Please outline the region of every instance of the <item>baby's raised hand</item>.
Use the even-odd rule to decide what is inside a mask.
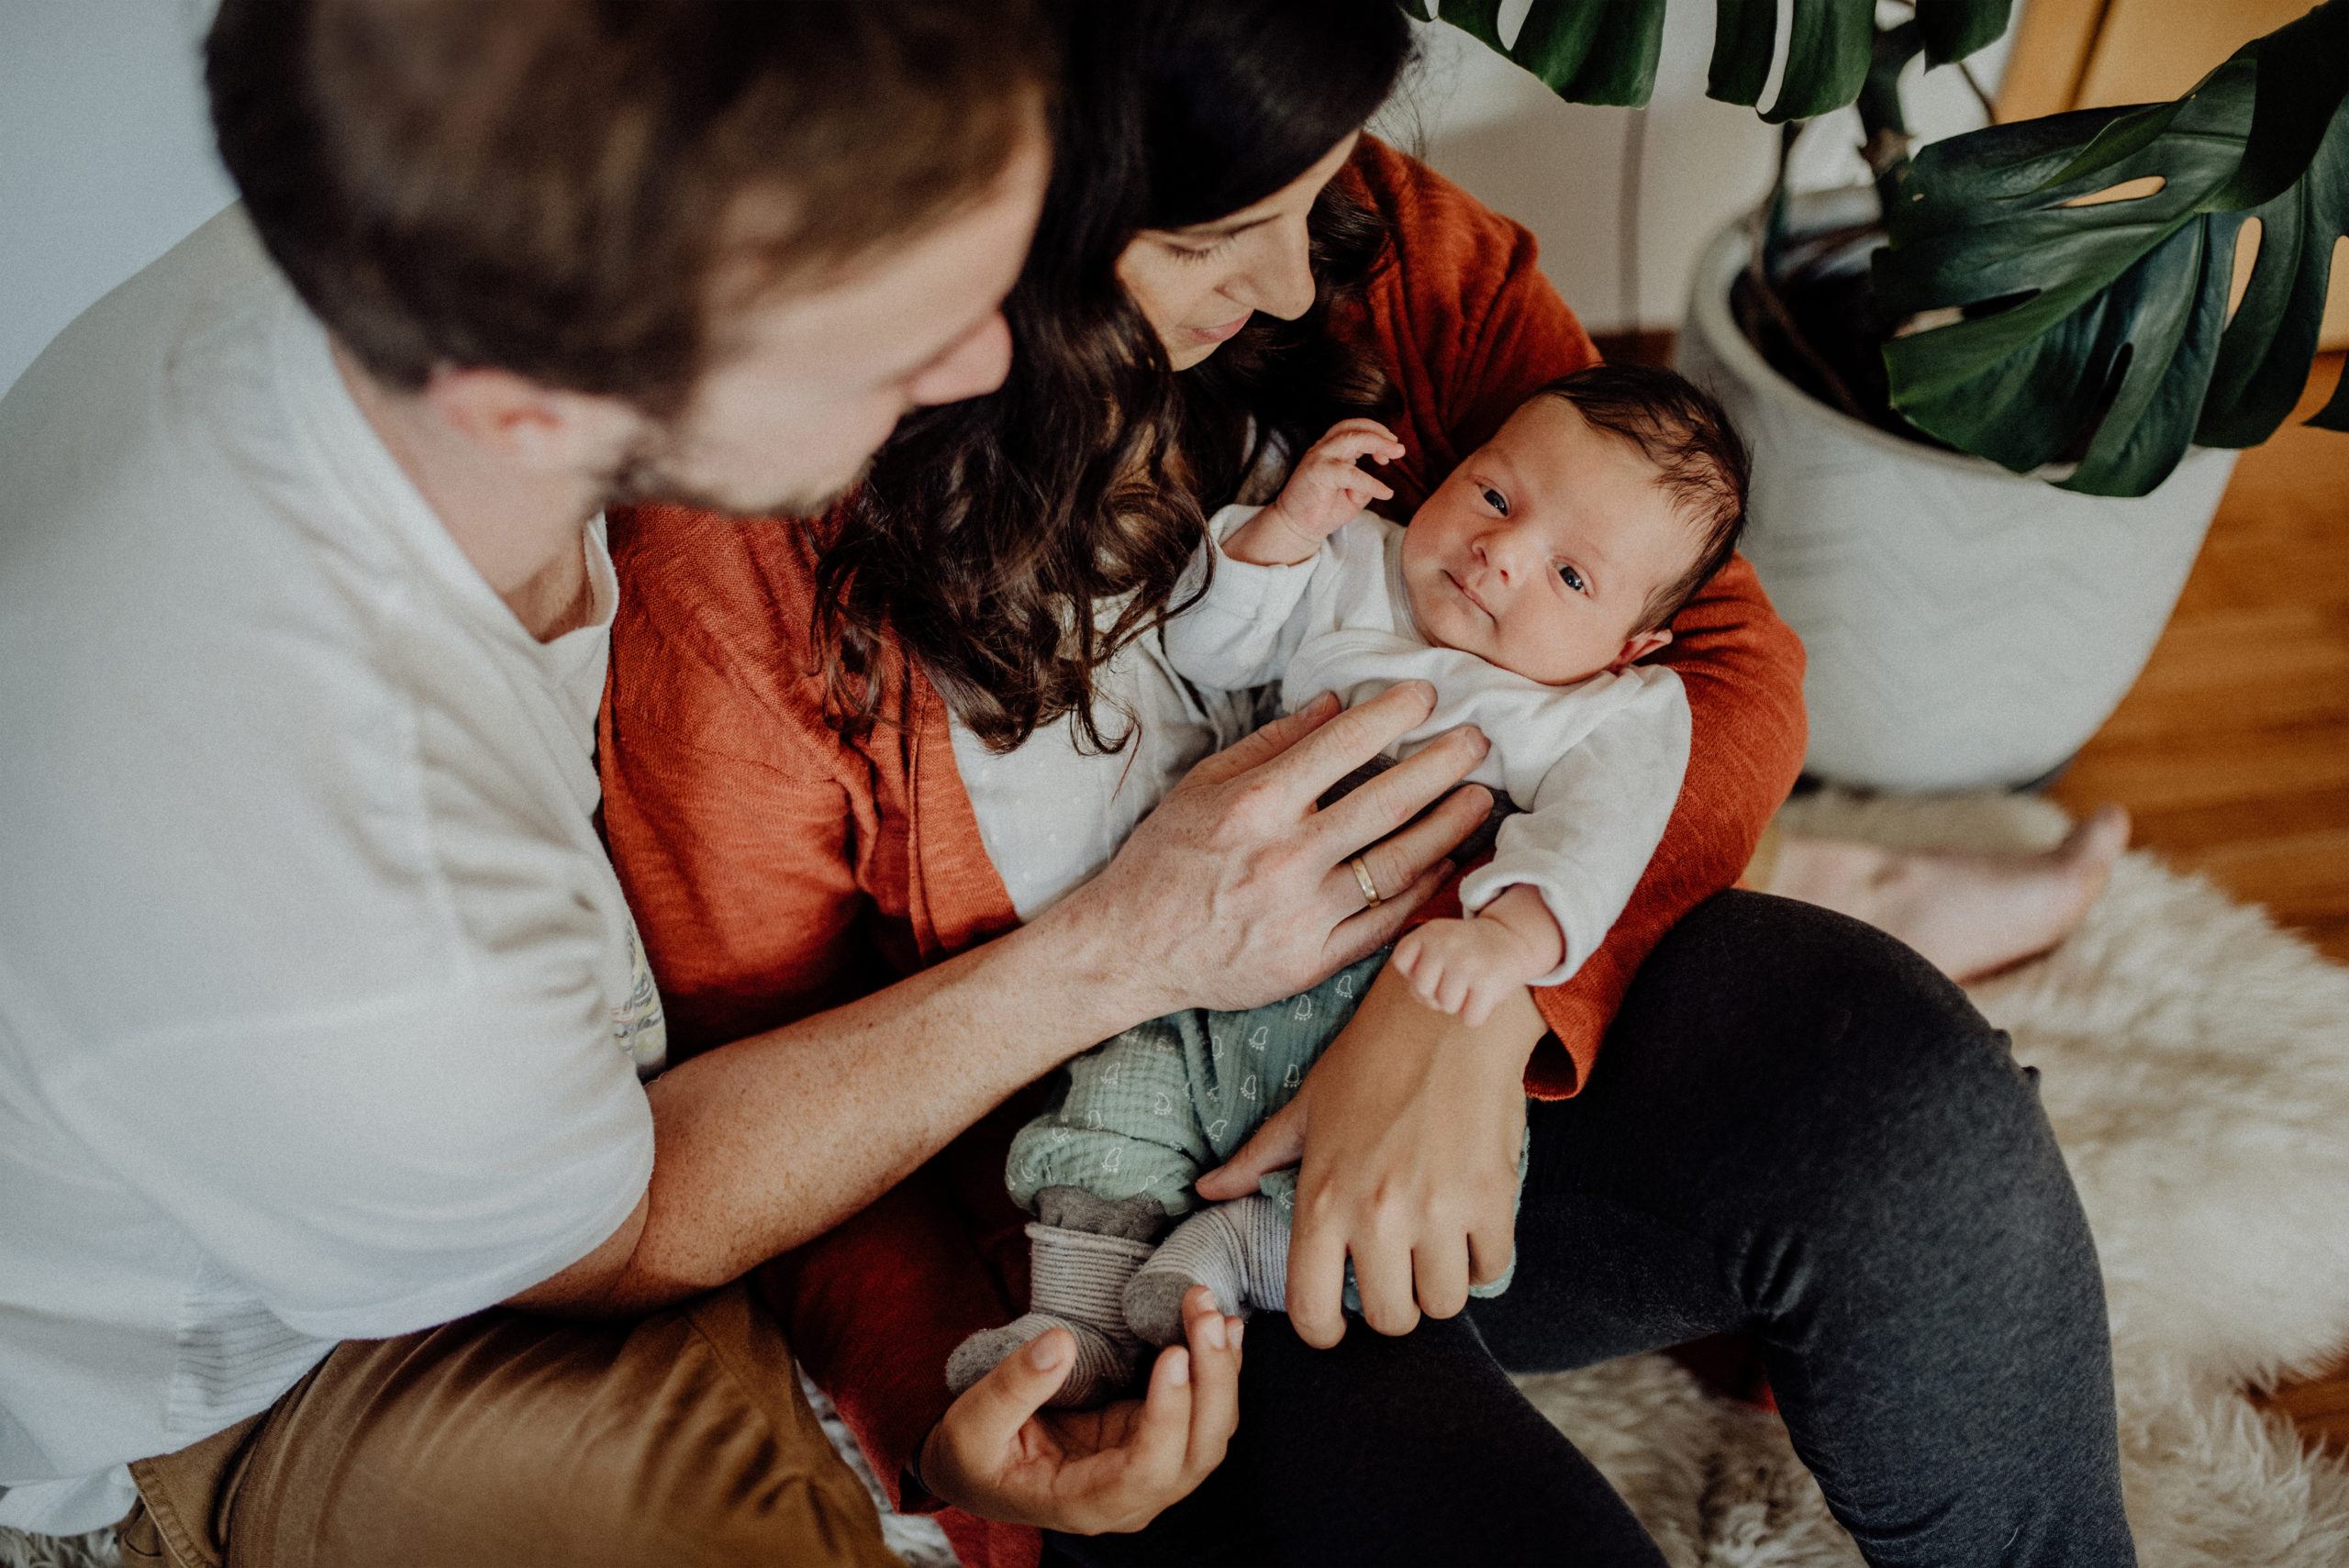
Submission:
[[[1308,560],[1326,537],[1359,513],[1372,501],[1392,497],[1393,489],[1357,465],[1364,456],[1382,465],[1402,455],[1405,450],[1390,430],[1375,420],[1358,417],[1341,421],[1303,454],[1276,500],[1225,539],[1223,550],[1230,558],[1258,564],[1286,565]]]
[[[1408,931],[1397,944],[1389,965],[1408,980],[1415,998],[1432,1010],[1456,1015],[1471,1027],[1481,1027],[1510,991],[1533,984],[1559,965],[1564,940],[1554,919],[1531,886],[1512,886],[1475,918],[1431,920]]]

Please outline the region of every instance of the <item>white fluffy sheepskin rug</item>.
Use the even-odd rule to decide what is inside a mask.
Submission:
[[[1978,987],[1974,1000],[2042,1073],[2043,1094],[2099,1240],[2113,1322],[2123,1470],[2130,1515],[2144,1568],[2341,1568],[2349,1562],[2349,1465],[2305,1457],[2288,1424],[2253,1408],[2243,1385],[2319,1369],[2349,1342],[2349,973],[2199,880],[2167,873],[2150,854],[2130,853],[2088,918],[2056,952]],[[1711,1396],[1665,1357],[1643,1355],[1572,1373],[1525,1379],[1526,1392],[1617,1485],[1676,1568],[1841,1568],[1862,1561],[1793,1452],[1777,1418]],[[1908,847],[2043,849],[2065,830],[2061,811],[2038,800],[1999,796],[1866,801],[1823,794],[1790,805],[1783,820],[1802,829]],[[0,1563],[11,1568],[82,1568],[113,1560],[103,1537],[51,1543],[0,1532]],[[919,1568],[953,1562],[928,1520],[888,1518],[891,1544]]]

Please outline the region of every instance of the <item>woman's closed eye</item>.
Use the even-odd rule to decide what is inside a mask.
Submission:
[[[1189,261],[1205,261],[1227,250],[1232,242],[1232,237],[1228,236],[1203,245],[1189,245],[1172,240],[1161,240],[1162,246],[1180,260]]]
[[[1564,584],[1570,591],[1579,594],[1587,594],[1589,589],[1586,579],[1576,567],[1567,562],[1559,562],[1556,568]]]

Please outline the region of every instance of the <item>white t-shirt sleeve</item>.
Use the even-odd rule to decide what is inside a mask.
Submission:
[[[1219,509],[1209,521],[1208,535],[1178,590],[1178,597],[1195,590],[1209,549],[1218,554],[1205,595],[1163,627],[1164,647],[1177,672],[1196,685],[1220,691],[1241,691],[1278,680],[1306,632],[1314,574],[1332,559],[1328,541],[1307,562],[1281,567],[1239,562],[1220,552],[1221,540],[1263,508],[1235,505]]]
[[[1638,884],[1667,826],[1686,773],[1691,723],[1684,688],[1671,671],[1647,668],[1636,691],[1554,761],[1533,787],[1525,810],[1502,821],[1493,860],[1463,880],[1461,900],[1468,911],[1480,909],[1511,885],[1534,885],[1560,927],[1565,942],[1561,963],[1533,984],[1554,986],[1571,978],[1602,942]]]

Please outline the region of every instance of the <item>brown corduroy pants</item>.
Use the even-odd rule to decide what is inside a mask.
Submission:
[[[127,1568],[696,1568],[701,1564],[895,1565],[864,1488],[831,1448],[799,1387],[781,1327],[743,1283],[706,1296],[629,1323],[581,1325],[499,1309],[396,1340],[345,1342],[268,1410],[183,1451],[131,1465],[142,1501],[117,1530]]]

